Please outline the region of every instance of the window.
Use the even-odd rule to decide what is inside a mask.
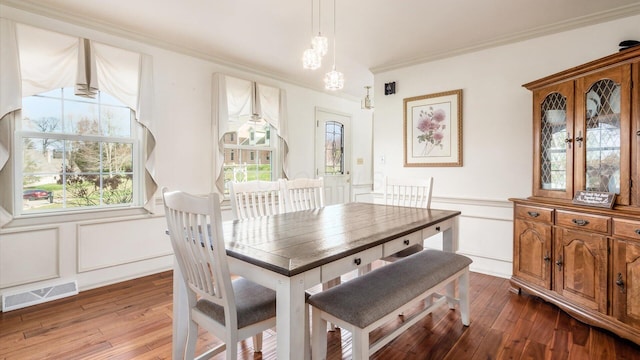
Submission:
[[[273,152],[276,151],[276,147],[269,134],[272,130],[272,126],[263,119],[250,119],[244,123],[235,131],[224,137],[228,139],[224,144],[224,164],[223,168],[225,176],[225,189],[228,189],[227,183],[230,181],[240,181],[261,180],[270,181],[277,178],[274,174],[274,165],[271,161]]]
[[[344,174],[344,155],[343,157],[344,149],[344,125],[338,122],[332,121],[327,121],[325,128],[325,174],[337,175],[338,174]]]
[[[140,165],[137,137],[138,127],[131,109],[105,92],[99,92],[94,99],[76,96],[73,87],[54,90],[23,98],[22,116],[17,125],[16,158],[18,162],[17,184],[21,184],[21,191],[15,197],[21,197],[23,214],[38,212],[139,205],[140,179],[136,170]]]
[[[214,185],[220,193],[228,194],[228,182],[233,181],[248,181],[255,180],[272,181],[287,175],[283,166],[286,162],[287,153],[286,94],[282,89],[248,80],[230,76],[220,73],[215,73],[214,78],[213,105],[217,112],[214,117],[218,121],[214,125],[218,142],[215,145],[215,178]],[[225,93],[224,97],[218,95]]]
[[[152,73],[152,57],[90,40],[0,19],[4,28],[11,30],[3,33],[3,39],[17,46],[3,46],[3,53],[3,85],[2,97],[7,106],[2,109],[3,131],[10,131],[12,136],[0,137],[0,145],[5,151],[0,159],[0,181],[14,185],[7,196],[0,196],[0,208],[2,224],[22,215],[42,215],[76,213],[80,210],[144,207],[152,211],[155,204],[154,195],[157,189],[153,162],[144,160],[152,158],[156,143],[151,128],[154,122],[151,116],[153,90]]]

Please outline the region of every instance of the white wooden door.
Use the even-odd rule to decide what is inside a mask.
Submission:
[[[350,201],[350,185],[351,187],[350,170],[351,116],[347,114],[337,112],[325,109],[316,108],[315,115],[317,127],[316,128],[315,154],[316,176],[324,178],[325,188],[325,205],[342,203],[346,203]]]

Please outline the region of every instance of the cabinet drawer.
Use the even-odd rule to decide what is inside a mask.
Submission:
[[[640,221],[637,221],[618,219],[613,218],[613,236],[620,236],[640,240]]]
[[[528,206],[516,205],[515,210],[515,217],[534,221],[538,221],[542,222],[551,223],[554,209],[539,207]]]
[[[364,266],[382,257],[382,245],[381,245],[365,250],[322,266],[321,271],[322,282],[326,282],[354,270]]]
[[[556,225],[565,227],[592,231],[606,234],[610,233],[610,229],[611,217],[603,216],[566,211],[556,210]]]
[[[423,240],[422,231],[417,231],[404,236],[393,240],[383,244],[383,257],[389,256],[407,248],[416,244],[423,244]]]

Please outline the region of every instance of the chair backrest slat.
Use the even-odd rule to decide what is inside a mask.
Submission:
[[[285,200],[285,207],[288,212],[316,209],[324,207],[324,182],[322,178],[315,179],[305,178],[298,178],[300,179],[286,180],[281,180],[282,187]]]
[[[393,178],[385,177],[384,188],[384,204],[389,205],[424,208],[430,208],[433,183],[433,177],[415,179]]]
[[[229,186],[232,211],[234,218],[239,220],[264,216],[270,216],[284,212],[284,204],[281,193],[280,183],[277,181],[265,181],[256,180],[245,182],[231,182]]]
[[[218,194],[211,194],[207,197],[200,197],[178,191],[169,192],[166,188],[162,189],[168,230],[176,258],[187,287],[193,292],[194,296],[190,296],[190,302],[194,302],[198,298],[204,298],[221,306],[232,315],[229,321],[236,322],[236,307],[227,260],[223,236],[219,198]]]

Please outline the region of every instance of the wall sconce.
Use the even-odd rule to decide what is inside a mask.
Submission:
[[[366,95],[362,101],[361,102],[361,108],[369,110],[374,108],[374,106],[369,94],[369,89],[372,87],[370,86],[365,86],[366,91]]]
[[[385,95],[389,95],[397,93],[396,92],[396,84],[395,82],[391,82],[389,83],[385,83],[385,86],[384,91]]]

